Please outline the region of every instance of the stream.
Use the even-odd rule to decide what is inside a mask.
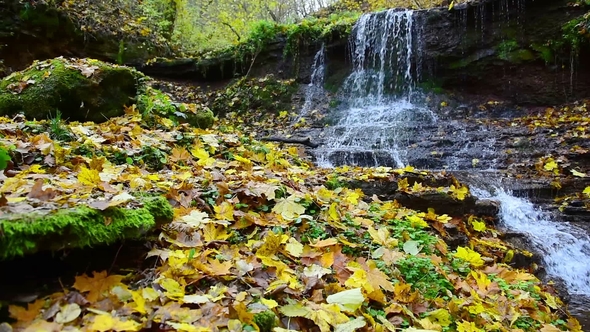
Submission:
[[[449,171],[479,172],[466,167],[476,160],[485,163],[486,171],[495,171],[494,145],[497,139],[486,133],[486,128],[460,128],[452,133],[444,132],[441,137],[456,135],[453,139],[464,142],[462,148],[439,159],[442,163],[429,167],[429,162],[417,165],[412,161],[428,159],[423,150],[414,148],[427,136],[442,135],[436,129],[442,120],[422,102],[422,96],[415,86],[419,65],[415,50],[420,44],[412,11],[389,10],[384,12],[363,15],[354,27],[350,40],[351,56],[353,69],[340,90],[340,107],[333,112],[332,125],[322,131],[324,144],[312,151],[319,166],[330,167],[345,165],[402,167],[407,164],[424,168],[441,169],[440,164]],[[590,330],[589,312],[590,302],[590,237],[587,232],[565,221],[558,221],[525,198],[512,195],[510,189],[492,181],[483,174],[481,186],[469,183],[472,193],[479,198],[492,198],[500,203],[500,228],[509,232],[525,234],[535,252],[541,253],[548,280],[559,279],[563,282],[571,296],[570,309],[586,330]],[[326,66],[323,47],[314,64],[314,78],[323,77]],[[312,82],[307,89],[315,94],[320,87]],[[479,131],[481,136],[465,135],[467,130]],[[306,100],[306,113],[311,106]]]

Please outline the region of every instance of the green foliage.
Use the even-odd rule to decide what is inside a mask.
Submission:
[[[412,256],[400,260],[395,263],[406,282],[412,284],[412,287],[421,291],[425,298],[430,299],[446,296],[447,291],[453,291],[453,286],[445,276],[437,272],[435,267],[430,258]]]
[[[67,129],[64,125],[61,112],[59,110],[55,112],[55,116],[50,118],[49,123],[49,128],[50,138],[63,141],[68,141],[72,140],[73,136]]]
[[[509,60],[509,56],[512,51],[516,50],[519,46],[518,42],[515,40],[506,40],[502,42],[497,46],[498,56],[499,58],[505,60]]]
[[[346,187],[346,183],[342,182],[337,175],[330,175],[325,183],[326,188],[332,190],[334,190],[338,188],[344,188]]]
[[[571,46],[574,51],[578,51],[582,44],[587,44],[590,40],[590,11],[584,15],[580,17],[574,19],[568,22],[562,27],[563,37],[566,42]]]
[[[11,161],[11,157],[9,153],[9,149],[6,147],[2,145],[0,145],[0,171],[6,169],[8,165],[8,161],[9,163]]]

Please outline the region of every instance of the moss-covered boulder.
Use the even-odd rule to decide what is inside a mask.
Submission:
[[[167,118],[177,123],[187,123],[194,127],[203,129],[210,128],[214,122],[214,114],[209,108],[201,104],[190,104],[173,102],[170,97],[159,90],[149,87],[145,87],[137,97],[137,105],[144,118],[148,123],[152,120],[155,120],[153,116],[158,116]]]
[[[62,118],[72,120],[102,122],[112,117],[122,115],[124,111],[124,106],[132,104],[137,93],[138,78],[142,75],[132,69],[126,67],[108,64],[97,60],[85,59],[68,59],[60,57],[53,59],[35,63],[23,71],[13,73],[0,81],[0,114],[9,116],[22,111],[28,118],[44,119],[55,115],[58,111],[62,113]]]
[[[3,215],[0,219],[0,260],[3,260],[47,250],[53,251],[69,248],[81,248],[109,244],[128,239],[138,239],[143,237],[158,225],[171,221],[173,217],[172,207],[164,197],[154,197],[144,199],[138,208],[133,209],[118,207],[113,207],[102,210],[85,207],[59,210],[54,213],[47,214],[31,213]]]

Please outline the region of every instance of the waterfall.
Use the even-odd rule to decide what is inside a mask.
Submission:
[[[314,151],[320,166],[329,167],[342,164],[368,166],[384,165],[404,167],[405,148],[411,144],[411,131],[418,127],[432,123],[434,119],[433,112],[415,103],[418,96],[415,90],[415,77],[416,73],[414,47],[414,11],[393,9],[381,12],[366,14],[360,18],[353,29],[350,42],[353,71],[346,79],[340,92],[342,105],[333,116],[333,124],[324,133],[324,145]]]
[[[306,87],[304,103],[298,117],[296,118],[295,123],[301,118],[308,115],[311,110],[322,96],[324,91],[324,83],[326,66],[325,61],[326,55],[325,44],[324,43],[314,57],[310,82]]]

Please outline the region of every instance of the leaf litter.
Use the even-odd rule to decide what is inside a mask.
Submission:
[[[423,172],[412,169],[341,167],[329,170],[314,167],[298,147],[256,141],[253,133],[227,121],[210,130],[196,129],[161,118],[149,127],[132,106],[124,117],[114,118],[102,124],[86,123],[61,124],[72,135],[69,141],[56,140],[46,134],[47,122],[0,118],[1,144],[11,148],[12,164],[2,176],[0,212],[5,216],[34,208],[49,212],[82,204],[101,210],[114,206],[132,207],[137,193],[165,195],[175,208],[175,220],[162,228],[158,239],[146,256],[158,258],[157,271],[148,278],[136,275],[109,275],[105,270],[78,276],[72,286],[23,306],[9,306],[14,331],[353,331],[582,331],[579,323],[568,315],[553,286],[542,283],[528,271],[514,269],[506,264],[517,250],[502,242],[491,221],[469,215],[464,218],[415,211],[346,186],[348,181],[385,182],[410,195],[428,192],[444,193],[460,201],[470,197],[468,189],[453,179],[448,186],[429,187],[427,178],[452,178],[448,174]],[[459,229],[470,238],[464,246],[450,247],[443,239],[449,229]],[[408,174],[425,181],[408,183]]]

